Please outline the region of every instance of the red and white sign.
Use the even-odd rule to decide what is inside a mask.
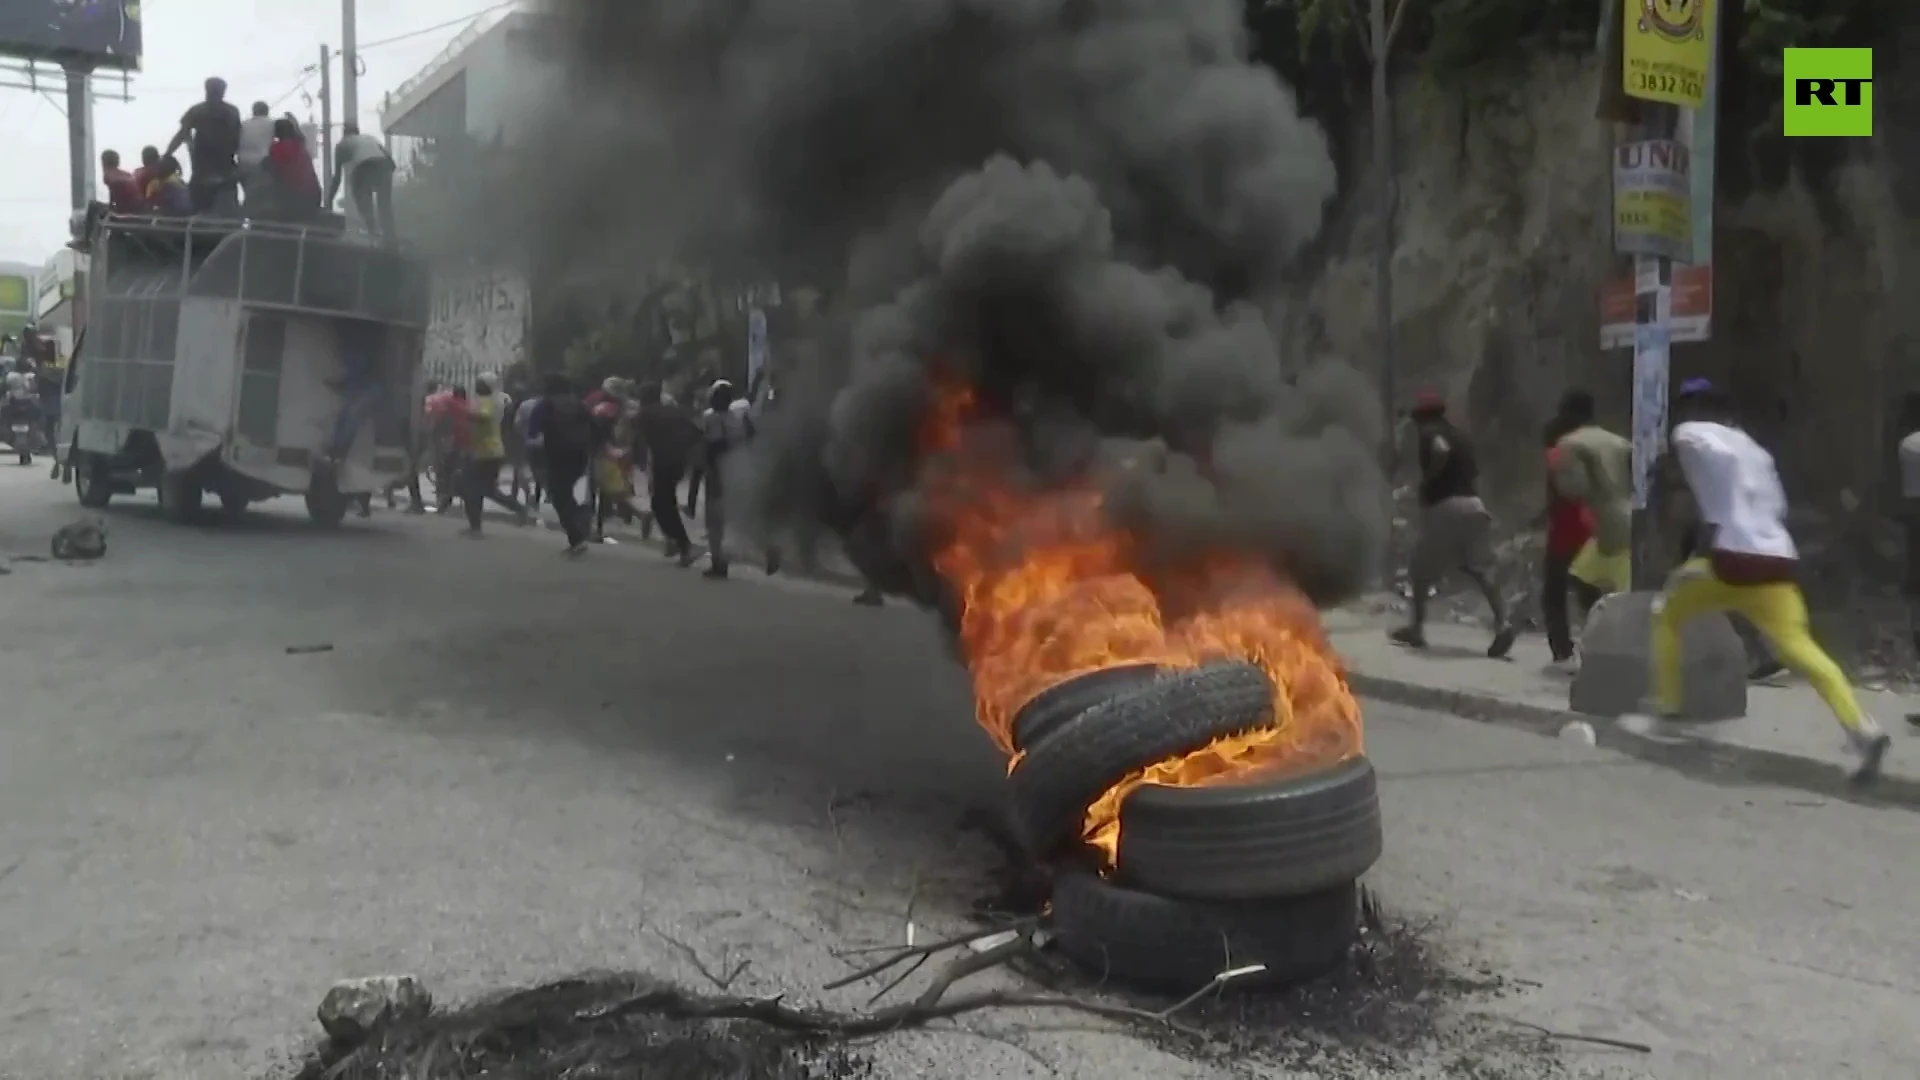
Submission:
[[[1697,342],[1709,340],[1712,309],[1712,266],[1674,265],[1672,269],[1671,332],[1670,340],[1674,342]],[[1601,289],[1601,348],[1606,349],[1631,349],[1634,343],[1636,304],[1636,283],[1630,270],[1606,282]]]

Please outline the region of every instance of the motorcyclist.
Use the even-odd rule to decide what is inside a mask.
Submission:
[[[6,375],[6,394],[4,403],[0,403],[0,424],[4,424],[4,433],[10,444],[13,439],[12,426],[17,423],[27,423],[33,434],[37,434],[41,426],[41,412],[38,394],[34,387],[31,374],[13,370]],[[31,434],[28,445],[32,445]]]

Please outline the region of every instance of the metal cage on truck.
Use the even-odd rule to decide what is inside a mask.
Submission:
[[[117,487],[128,491],[162,473],[218,466],[274,490],[296,490],[290,471],[314,465],[313,413],[332,406],[328,371],[353,326],[378,330],[377,356],[384,376],[415,375],[431,309],[429,270],[417,253],[340,230],[337,216],[312,224],[215,218],[104,215],[87,222],[86,237],[74,246],[89,253],[84,336],[66,383],[73,447],[84,453],[112,455]],[[360,480],[402,468],[414,421],[413,382],[389,387],[388,406],[369,419],[375,459],[355,465]],[[301,402],[299,433],[287,433],[289,402]]]

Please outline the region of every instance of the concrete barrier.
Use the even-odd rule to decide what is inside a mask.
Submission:
[[[1633,592],[1608,595],[1591,612],[1580,641],[1580,669],[1571,686],[1569,707],[1577,713],[1607,717],[1643,711],[1650,684],[1650,625],[1656,592]],[[1744,643],[1725,614],[1712,614],[1692,619],[1681,631],[1683,686],[1682,718],[1699,721],[1729,720],[1746,715],[1749,664]]]

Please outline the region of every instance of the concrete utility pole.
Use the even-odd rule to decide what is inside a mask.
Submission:
[[[331,62],[332,57],[330,47],[323,43],[320,47],[320,92],[321,114],[322,174],[323,190],[331,187],[334,170]]]
[[[93,101],[89,68],[78,65],[65,66],[66,90],[66,118],[68,123],[71,203],[73,210],[84,211],[93,200],[96,181],[93,154]]]
[[[1634,258],[1636,309],[1632,373],[1632,429],[1637,437],[1645,432],[1658,432],[1662,444],[1668,426],[1672,339],[1672,259],[1642,255]],[[1654,548],[1657,538],[1648,486],[1637,489],[1633,507],[1632,585],[1635,590],[1659,590],[1664,582],[1663,562]],[[1679,108],[1670,104],[1642,101],[1642,138],[1673,138],[1678,130]]]
[[[358,0],[342,0],[342,122],[346,124],[358,124],[357,80],[359,60],[357,42],[356,9]]]
[[[1399,11],[1391,26],[1388,17],[1388,0],[1371,0],[1372,123],[1376,213],[1380,230],[1376,250],[1376,325],[1379,351],[1380,391],[1386,431],[1386,445],[1382,448],[1383,466],[1392,471],[1398,455],[1398,412],[1393,321],[1394,304],[1392,274],[1395,196],[1392,127],[1388,63],[1392,31],[1397,28]],[[1409,0],[1398,0],[1402,11]]]

